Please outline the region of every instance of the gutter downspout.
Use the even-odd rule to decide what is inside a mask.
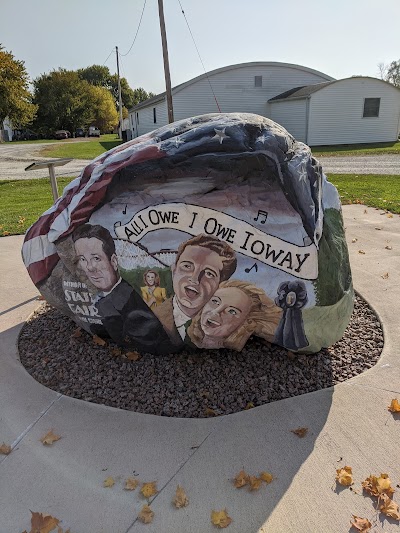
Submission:
[[[310,102],[311,96],[309,95],[306,100],[306,121],[305,128],[306,126],[305,139],[305,144],[307,144],[308,146],[309,130],[309,120],[310,106]]]

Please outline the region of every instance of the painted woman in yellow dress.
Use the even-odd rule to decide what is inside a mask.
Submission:
[[[159,286],[160,282],[159,274],[153,270],[148,270],[143,274],[143,279],[145,286],[141,288],[141,293],[143,299],[150,308],[156,307],[162,304],[167,298],[166,293],[166,289]]]

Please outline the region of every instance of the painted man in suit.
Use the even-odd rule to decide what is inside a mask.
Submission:
[[[198,235],[184,242],[179,246],[175,264],[171,267],[173,283],[174,296],[155,308],[154,312],[160,320],[174,345],[178,347],[183,344],[186,334],[186,330],[192,319],[204,306],[218,289],[220,282],[227,280],[232,275],[236,268],[237,262],[234,250],[225,242],[215,237],[206,235]]]
[[[91,285],[98,290],[93,302],[101,317],[102,326],[91,325],[92,332],[101,335],[107,335],[118,344],[124,347],[154,353],[169,353],[172,349],[171,343],[162,325],[139,295],[120,275],[118,269],[118,261],[115,251],[115,246],[113,238],[107,229],[99,225],[86,224],[77,228],[72,235],[77,261],[77,266],[86,276]]]

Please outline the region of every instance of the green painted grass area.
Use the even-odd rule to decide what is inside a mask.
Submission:
[[[0,181],[0,236],[23,234],[30,225],[46,210],[53,204],[49,179],[44,178],[26,180]],[[329,174],[328,178],[338,189],[343,204],[359,203],[389,211],[400,215],[400,176],[384,175],[367,175]],[[64,178],[57,179],[60,193],[73,178]]]
[[[43,178],[38,179],[20,180],[0,180],[0,236],[19,234],[25,233],[29,226],[38,219],[38,217],[53,204],[53,199],[49,179]],[[63,189],[73,178],[60,178],[57,181],[60,194]]]
[[[316,146],[310,147],[314,156],[352,156],[363,155],[396,154],[400,154],[400,141],[395,142],[366,144],[349,144],[330,146]]]
[[[81,142],[67,142],[70,140],[65,140],[65,143],[44,147],[39,154],[44,157],[59,158],[90,159],[92,159],[111,149],[120,144],[122,141],[118,139],[118,135],[113,134],[99,136],[101,138],[91,138]]]
[[[352,204],[356,203],[387,210],[393,213],[400,214],[400,176],[392,175],[360,175],[338,174],[328,174],[328,178],[337,188],[339,192],[342,204]]]

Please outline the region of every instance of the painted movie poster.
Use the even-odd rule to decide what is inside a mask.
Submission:
[[[208,349],[227,348],[241,350],[251,335],[255,335],[295,351],[314,351],[316,346],[330,341],[318,338],[322,315],[332,331],[332,317],[342,315],[339,331],[351,312],[351,278],[337,192],[326,180],[307,148],[271,122],[253,115],[207,115],[165,127],[98,158],[86,172],[87,184],[82,188],[85,172],[72,188],[69,200],[49,225],[46,262],[55,261],[52,270],[37,283],[42,293],[92,334],[111,338],[121,346],[156,353],[171,353],[186,347]],[[27,246],[25,256],[35,253]],[[345,273],[337,273],[339,263]]]

